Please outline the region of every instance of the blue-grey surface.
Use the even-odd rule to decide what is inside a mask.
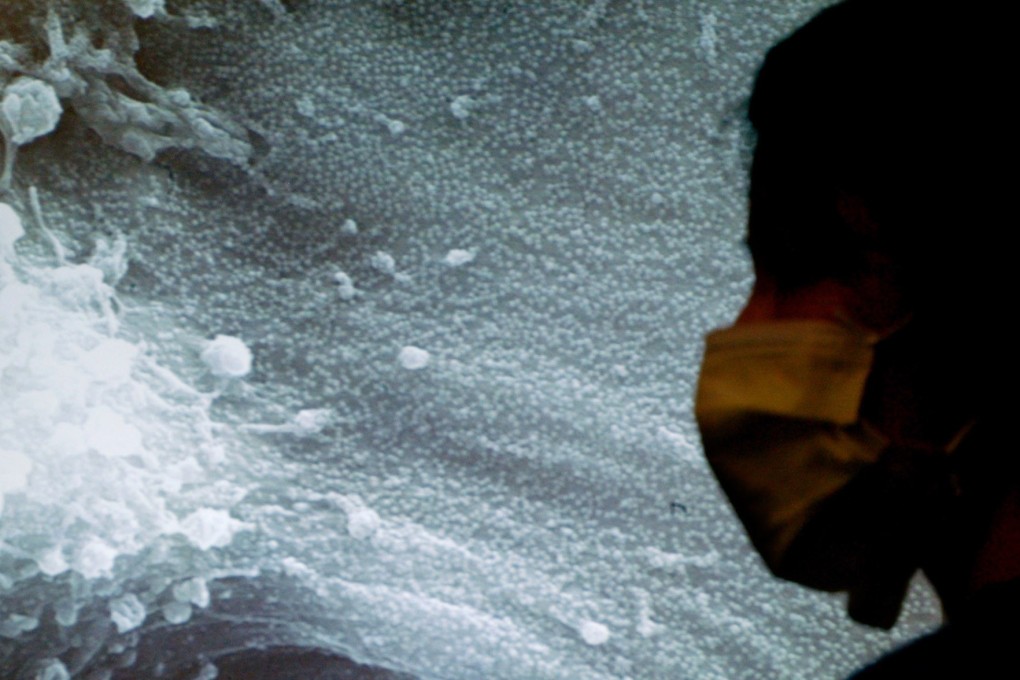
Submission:
[[[266,677],[313,677],[313,666],[346,677],[491,678],[835,678],[937,621],[931,598],[917,594],[892,634],[874,633],[846,621],[840,600],[776,582],[756,559],[703,462],[690,410],[703,333],[730,320],[746,292],[751,274],[741,247],[747,153],[741,106],[767,47],[825,2],[504,1],[398,0],[103,3],[66,2],[12,2],[0,30],[0,82],[24,74],[54,88],[64,110],[58,129],[18,150],[11,203],[27,232],[0,258],[0,624],[0,676],[22,678],[242,677],[258,666]],[[281,664],[238,663],[247,650],[280,648]],[[34,214],[29,188],[35,186],[46,228]]]

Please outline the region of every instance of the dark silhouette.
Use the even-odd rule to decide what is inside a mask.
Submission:
[[[893,626],[911,575],[922,569],[941,599],[947,623],[940,631],[877,663],[860,677],[903,677],[933,669],[977,677],[1020,636],[1013,609],[1020,607],[1020,456],[1006,434],[1016,361],[1007,353],[1014,250],[1004,242],[1016,219],[1006,211],[1008,164],[1015,158],[1012,119],[1004,100],[1012,81],[1004,11],[980,1],[959,7],[911,1],[850,0],[823,11],[770,51],[757,77],[748,112],[757,137],[751,179],[748,243],[756,272],[755,290],[733,328],[710,335],[697,410],[707,455],[756,546],[774,573],[814,588],[849,592],[848,613],[857,620],[880,627]],[[731,365],[747,360],[752,346],[757,354],[739,373]],[[762,396],[740,397],[753,381]],[[799,381],[786,397],[791,376]]]

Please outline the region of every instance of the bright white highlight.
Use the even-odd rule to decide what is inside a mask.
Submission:
[[[111,617],[119,633],[124,633],[140,626],[145,620],[147,613],[144,605],[135,594],[128,594],[110,601],[109,606]]]
[[[173,586],[172,593],[175,600],[181,603],[188,603],[203,608],[208,606],[210,602],[210,594],[205,579],[198,577],[193,577]]]
[[[451,249],[446,255],[443,261],[447,265],[451,267],[458,267],[472,262],[475,258],[475,254],[473,250],[457,249]]]
[[[371,266],[380,272],[387,275],[394,276],[396,273],[396,265],[395,260],[391,254],[381,251],[377,251],[370,260]]]
[[[581,623],[579,627],[579,633],[586,644],[594,646],[605,644],[610,639],[610,631],[605,625],[597,622],[586,620]]]
[[[122,415],[111,408],[106,406],[98,406],[90,412],[83,428],[84,439],[87,447],[94,450],[104,456],[113,457],[121,457],[140,453],[143,447],[142,440],[142,435],[139,429],[126,421]]]
[[[213,374],[219,377],[230,378],[242,378],[251,371],[252,363],[252,353],[242,340],[236,337],[224,335],[218,335],[206,346],[201,355],[202,360]]]
[[[424,368],[429,364],[431,358],[429,351],[413,346],[405,346],[400,351],[398,355],[398,361],[401,366],[408,370],[420,370]]]
[[[125,0],[137,17],[146,18],[152,17],[157,11],[164,12],[164,0]]]
[[[338,295],[341,300],[348,301],[353,300],[357,294],[357,290],[350,276],[341,271],[334,274],[334,280],[337,286]]]
[[[0,128],[6,127],[10,132],[10,141],[17,145],[23,145],[54,130],[63,112],[52,85],[31,77],[20,77],[11,82],[3,91],[3,97],[0,101]]]
[[[202,508],[192,513],[180,522],[180,530],[191,542],[199,548],[205,550],[215,547],[224,547],[231,542],[238,531],[251,528],[249,525],[234,519],[226,511],[209,508]]]

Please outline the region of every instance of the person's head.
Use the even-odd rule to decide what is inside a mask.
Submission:
[[[883,268],[882,276],[894,276],[918,306],[946,305],[963,308],[1004,280],[994,269],[1004,233],[1005,176],[1002,152],[1013,145],[1004,100],[1012,78],[1005,57],[1006,43],[998,39],[1007,24],[1000,10],[900,0],[850,0],[826,9],[770,51],[757,77],[748,112],[757,137],[751,176],[751,212],[748,240],[758,271],[767,271],[781,286],[794,287],[829,277],[850,281]]]
[[[748,243],[759,279],[766,279],[783,295],[794,295],[826,282],[869,293],[862,298],[878,306],[886,295],[896,297],[895,312],[910,320],[910,331],[877,351],[860,409],[876,425],[917,420],[958,425],[973,418],[983,423],[981,442],[994,442],[1004,431],[1005,396],[993,388],[992,376],[1009,384],[1016,371],[1007,353],[1014,251],[1007,237],[1016,218],[1006,209],[1015,143],[1005,98],[1013,79],[1005,34],[1009,23],[1002,10],[989,2],[956,6],[907,0],[849,0],[827,9],[770,50],[756,80],[748,111],[757,138],[751,177]],[[970,461],[970,515],[958,523],[958,539],[944,555],[960,554],[933,566],[933,571],[953,572],[942,581],[959,582],[970,557],[962,552],[980,550],[980,532],[1002,497],[1020,488],[1020,458],[995,446],[981,446],[986,451]]]

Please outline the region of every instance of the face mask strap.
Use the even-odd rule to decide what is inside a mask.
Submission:
[[[956,453],[957,449],[967,437],[977,424],[977,418],[973,418],[962,427],[956,433],[943,448],[947,455],[952,458]]]
[[[848,329],[868,339],[872,345],[887,339],[901,331],[913,321],[913,313],[909,312],[896,321],[880,330],[868,328],[855,319],[844,309],[840,308],[833,313],[833,320]]]

